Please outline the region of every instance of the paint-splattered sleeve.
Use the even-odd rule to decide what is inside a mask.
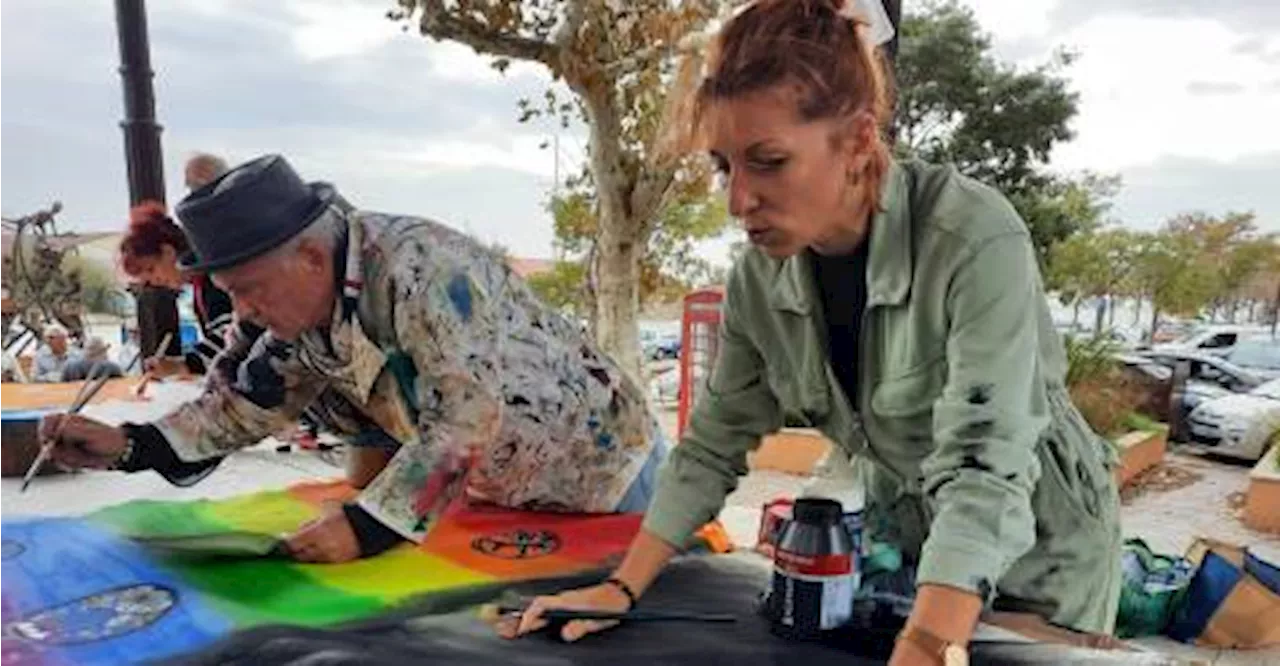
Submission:
[[[486,293],[485,282],[475,272],[483,267],[434,266],[426,256],[402,257],[390,283],[395,305],[394,326],[397,345],[410,359],[416,373],[409,396],[417,410],[417,440],[406,443],[357,499],[358,504],[385,525],[411,540],[420,541],[429,525],[426,517],[460,490],[461,478],[470,455],[494,439],[498,430],[503,406],[499,370],[501,330],[500,293]]]
[[[298,359],[295,347],[263,335],[254,345],[246,360],[237,367],[235,381],[210,381],[204,394],[192,402],[186,403],[153,424],[162,434],[180,460],[191,462],[224,456],[237,449],[257,443],[268,436],[285,430],[297,421],[302,412],[325,386],[324,381],[306,369]]]
[[[919,563],[918,582],[952,586],[988,598],[1007,569],[1034,545],[1034,516],[1029,501],[1040,472],[1034,449],[1049,419],[1044,387],[1039,385],[1037,299],[1043,298],[1033,250],[1027,235],[1013,232],[984,242],[958,267],[948,294],[947,311],[952,324],[947,342],[948,381],[934,407],[933,431],[936,449],[923,463],[924,489],[932,504],[934,517]]]
[[[730,279],[726,294],[717,359],[708,382],[700,394],[681,442],[672,451],[660,472],[657,488],[643,525],[646,530],[677,548],[683,547],[695,530],[714,518],[723,506],[726,496],[736,488],[738,478],[747,472],[746,453],[758,447],[764,435],[779,429],[782,424],[781,410],[764,376],[764,362],[754,343],[746,333],[737,305],[744,299],[738,269]]]

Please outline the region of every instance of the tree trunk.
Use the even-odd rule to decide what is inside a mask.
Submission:
[[[1116,302],[1113,297],[1108,300],[1108,328],[1114,329],[1115,325],[1114,320],[1115,320]]]
[[[1152,303],[1152,312],[1151,323],[1148,335],[1148,343],[1154,344],[1154,339],[1159,321],[1159,310],[1153,298]]]
[[[1073,309],[1073,318],[1072,322],[1073,330],[1078,324],[1079,316],[1079,312],[1081,304],[1082,299],[1078,298],[1074,300]]]
[[[617,113],[610,103],[610,91],[598,83],[594,85],[570,80],[570,86],[582,97],[590,130],[588,149],[592,174],[597,190],[599,233],[596,250],[595,281],[595,328],[597,344],[637,382],[643,379],[638,329],[639,308],[640,260],[645,248],[646,219],[637,219],[638,215],[648,215],[648,211],[635,211],[630,198],[636,187],[623,165],[623,150],[617,139],[622,134]]]
[[[596,339],[602,349],[637,380],[642,379],[638,330],[640,267],[640,244],[606,231],[601,237],[598,255],[598,277],[596,319]]]
[[[1141,296],[1135,297],[1133,319],[1131,325],[1135,327],[1139,324],[1143,299]]]
[[[1280,282],[1278,282],[1276,294],[1272,306],[1271,334],[1273,338],[1276,336],[1277,329],[1277,325],[1280,324]]]
[[[1102,335],[1104,331],[1103,327],[1105,314],[1108,306],[1108,301],[1102,298],[1098,298],[1097,304],[1095,310],[1095,319],[1094,336],[1098,337]]]

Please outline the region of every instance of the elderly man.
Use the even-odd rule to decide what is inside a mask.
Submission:
[[[235,168],[212,186],[193,192],[175,209],[196,251],[183,262],[188,269],[212,272],[214,281],[233,296],[237,314],[268,329],[247,352],[235,343],[223,354],[245,354],[232,382],[215,382],[204,396],[154,423],[113,427],[72,416],[53,451],[67,465],[139,471],[152,468],[177,484],[193,483],[230,452],[290,427],[308,405],[322,409],[327,426],[347,434],[372,463],[351,482],[362,489],[355,501],[298,530],[287,542],[295,558],[334,563],[378,552],[401,539],[421,540],[438,510],[463,487],[470,498],[509,507],[578,512],[642,511],[648,503],[655,472],[666,448],[640,388],[564,318],[542,305],[502,259],[472,239],[429,220],[352,210],[335,204],[332,187],[303,183],[282,157],[266,156]],[[63,417],[46,419],[45,434],[55,433]]]
[[[62,372],[61,380],[66,382],[86,380],[94,371],[94,367],[99,366],[95,376],[116,378],[124,376],[120,366],[109,359],[109,349],[103,338],[94,336],[86,342],[82,356],[67,363]]]
[[[228,165],[222,158],[206,153],[198,153],[187,161],[184,168],[184,180],[186,187],[190,190],[194,190],[212,182],[228,171]]]
[[[65,328],[57,324],[51,324],[44,329],[43,334],[45,346],[39,349],[35,358],[33,370],[34,382],[61,382],[64,369],[72,361],[78,357],[69,347],[68,333]]]

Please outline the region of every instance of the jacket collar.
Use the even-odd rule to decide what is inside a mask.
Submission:
[[[912,273],[911,222],[909,174],[897,162],[892,161],[882,189],[881,204],[871,223],[872,232],[869,239],[867,281],[868,306],[898,305],[904,302],[909,292]],[[811,252],[807,250],[796,255],[780,261],[776,279],[769,300],[774,309],[804,314],[814,311],[820,299],[814,279]]]

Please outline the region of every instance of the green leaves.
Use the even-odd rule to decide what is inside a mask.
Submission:
[[[1053,244],[1101,222],[1105,199],[1114,192],[1117,181],[1089,174],[1070,180],[1046,171],[1052,147],[1073,137],[1068,123],[1077,113],[1078,96],[1069,89],[1062,71],[1071,61],[1072,54],[1061,50],[1040,66],[1023,71],[996,60],[989,38],[969,9],[951,1],[925,3],[922,8],[904,17],[895,74],[898,86],[898,107],[893,129],[899,155],[918,157],[932,162],[953,162],[962,172],[1001,190],[1027,222],[1042,262]]]

